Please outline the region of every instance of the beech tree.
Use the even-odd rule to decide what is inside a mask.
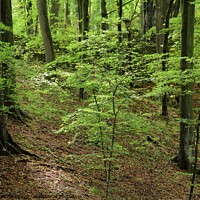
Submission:
[[[13,77],[14,73],[10,67],[5,57],[6,56],[2,54],[0,57],[0,155],[9,155],[12,153],[24,153],[29,154],[29,153],[20,148],[14,141],[11,135],[8,131],[7,129],[6,116],[6,108],[7,108],[11,111],[16,111],[15,107],[15,103],[11,96],[12,96],[14,92],[15,82],[13,81]],[[0,41],[2,49],[1,48],[1,52],[4,47],[10,47],[13,43],[12,21],[12,13],[11,0],[0,0],[0,23],[1,21],[0,28]]]
[[[147,0],[149,1],[145,1],[141,2],[141,20],[142,30],[143,34],[146,34],[147,31],[154,26],[155,22],[154,22],[155,20],[154,19],[155,15],[154,2],[153,0]]]
[[[27,19],[26,24],[27,28],[26,26],[27,32],[27,34],[32,34],[33,32],[33,25],[32,10],[32,2],[31,0],[27,0],[26,2],[25,0],[26,15]]]
[[[53,43],[50,30],[48,17],[47,10],[47,1],[45,0],[38,0],[38,11],[40,26],[40,28],[43,40],[44,47],[45,53],[45,58],[47,63],[52,62],[54,59],[55,58],[54,53]]]
[[[81,35],[81,38],[80,36],[79,40],[86,39],[86,34],[89,30],[89,11],[88,13],[89,5],[89,0],[78,0],[78,10],[79,26],[79,31]]]
[[[108,19],[108,16],[106,4],[106,0],[101,0],[101,16],[103,21],[101,25],[102,30],[108,30],[109,28],[109,26],[107,22],[104,21]]]
[[[51,0],[51,4],[50,13],[51,17],[50,15],[50,25],[54,25],[57,21],[58,23],[59,6],[60,8],[59,1],[60,0]]]
[[[118,15],[119,19],[118,24],[118,33],[119,35],[118,38],[120,44],[122,41],[122,21],[123,7],[122,9],[123,5],[123,0],[118,0]]]
[[[81,36],[79,37],[79,41],[84,40],[87,38],[87,33],[89,30],[89,11],[88,13],[89,5],[89,0],[78,0],[78,10],[79,26],[79,31]],[[84,93],[84,88],[81,87],[79,91],[79,98],[81,99],[85,98],[83,97]]]
[[[64,21],[64,25],[66,28],[68,24],[69,26],[71,24],[70,13],[70,5],[68,0],[66,0],[65,7]]]
[[[194,117],[193,110],[194,105],[193,104],[193,82],[186,82],[185,83],[183,79],[181,84],[180,105],[180,119],[181,117],[180,126],[180,168],[190,171],[192,167],[194,154],[194,128],[193,121]],[[190,60],[193,56],[194,31],[194,29],[195,7],[194,0],[182,0],[182,19],[181,42],[181,54],[180,69],[182,72],[183,77],[185,73],[189,73],[189,71],[193,69],[193,62]]]

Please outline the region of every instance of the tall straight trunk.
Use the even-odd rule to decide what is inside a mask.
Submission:
[[[102,31],[103,29],[104,31],[109,29],[109,26],[107,22],[106,21],[108,18],[107,9],[106,4],[106,0],[101,0],[101,15],[103,22],[101,24]]]
[[[167,55],[166,55],[168,52],[168,43],[169,31],[166,31],[164,35],[163,48],[163,56],[162,67],[162,71],[166,71],[167,69],[166,65],[167,63],[166,58],[167,60]],[[164,27],[166,30],[169,29],[169,24],[170,16],[172,12],[173,4],[174,0],[170,0],[169,4],[168,9],[165,20],[165,25]],[[168,101],[167,98],[167,94],[165,93],[162,98],[162,116],[167,116],[168,114],[168,109],[167,105]]]
[[[153,0],[149,0],[147,1],[141,2],[141,18],[142,30],[143,34],[146,34],[147,31],[153,27],[155,23],[154,20],[155,11],[154,6]]]
[[[5,85],[4,88],[4,93],[5,103],[4,101],[5,106],[9,108],[10,112],[14,112],[15,104],[13,97],[15,94],[15,74],[13,70],[7,63],[2,63],[2,76],[7,80]],[[5,23],[4,24],[10,28],[10,30],[4,31],[0,34],[1,36],[1,41],[8,43],[12,46],[14,44],[13,33],[12,15],[12,11],[11,0],[1,0],[1,22]]]
[[[181,117],[180,126],[180,168],[186,169],[191,172],[193,162],[194,154],[194,126],[191,121],[194,119],[193,112],[193,82],[186,83],[181,83],[180,106],[180,119]],[[194,0],[183,0],[182,11],[182,19],[181,42],[181,54],[180,69],[184,74],[188,70],[193,70],[193,63],[187,60],[187,58],[192,58],[193,56],[194,27],[195,7]]]
[[[86,37],[88,30],[89,32],[89,0],[78,0],[78,11],[79,27],[79,32],[81,36],[80,36],[79,40],[80,42],[83,38],[83,40],[87,38],[87,35]]]
[[[173,6],[173,10],[172,17],[177,17],[179,13],[180,7],[180,0],[176,0]]]
[[[3,33],[1,33],[2,41],[10,43],[12,46],[14,43],[13,35],[12,26],[13,28],[12,19],[12,13],[11,0],[1,0],[3,6],[1,8],[1,12],[2,16],[1,17],[1,22],[3,22],[6,26],[10,27],[11,31],[3,31]]]
[[[53,25],[58,22],[59,8],[60,7],[59,0],[51,0],[50,16],[50,25]]]
[[[79,30],[80,34],[79,41],[87,39],[87,33],[89,30],[89,0],[78,0],[78,9],[79,25]],[[84,88],[81,87],[79,91],[79,99],[83,100],[84,96]],[[85,55],[83,55],[81,59],[84,59]]]
[[[12,104],[13,108],[15,105],[15,103],[11,97],[10,99],[10,93],[14,91],[13,89],[15,86],[15,81],[13,84],[12,79],[12,77],[14,73],[4,61],[3,61],[0,56],[0,77],[1,81],[0,88],[0,155],[9,155],[12,153],[28,153],[19,147],[14,141],[11,135],[7,130],[6,123],[6,118],[5,107],[7,106],[8,102]],[[10,27],[10,31],[0,30],[0,41],[3,42],[13,44],[12,22],[12,13],[11,0],[0,0],[0,21],[7,26]],[[8,86],[8,82],[10,83]],[[7,81],[10,80],[11,78],[11,81]]]
[[[53,61],[55,57],[54,56],[54,52],[53,43],[50,30],[48,18],[47,9],[47,1],[45,0],[38,0],[38,13],[40,25],[41,35],[42,33],[44,47],[45,53],[45,58],[47,63],[51,62]]]
[[[82,27],[83,33],[83,39],[86,39],[87,37],[87,33],[89,30],[89,0],[83,0],[82,3],[82,7],[83,21],[83,25],[82,23],[83,29]]]
[[[167,33],[165,34],[160,32],[165,28],[166,28],[166,18],[168,18],[170,17],[166,15],[169,14],[170,16],[170,13],[167,13],[167,9],[169,12],[169,4],[168,6],[169,0],[164,0],[162,1],[156,0],[156,12],[155,10],[156,18],[156,49],[157,53],[162,54],[166,49],[165,50],[164,47],[164,42],[165,44],[165,48],[167,47],[166,46],[168,38],[165,38],[166,35],[168,37]],[[168,115],[167,106],[167,94],[165,93],[162,97],[162,116],[166,116]],[[164,60],[162,63],[162,71],[165,71],[166,69],[166,64]],[[171,13],[171,9],[170,7],[170,11]]]
[[[123,7],[123,0],[118,0],[118,15],[119,19],[118,24],[118,33],[119,35],[118,38],[120,44],[122,41],[122,19],[123,9],[122,11]]]
[[[82,4],[82,0],[77,0],[78,4],[78,14],[79,24],[78,22],[80,36],[79,37],[79,41],[83,40],[82,39],[83,31],[83,24],[82,26],[83,22],[83,15],[82,11],[83,13]]]
[[[64,23],[64,26],[67,27],[67,25],[71,25],[70,14],[70,7],[69,2],[70,1],[66,0],[65,7]]]
[[[26,23],[26,28],[27,34],[33,34],[34,30],[33,32],[33,25],[32,10],[32,4],[31,0],[27,0],[25,5],[26,9],[26,18],[27,16]]]
[[[162,33],[161,32],[161,31],[164,27],[165,17],[168,6],[167,3],[168,0],[164,0],[160,1],[161,0],[155,0],[155,13],[156,29],[156,47],[157,53],[162,53],[163,51],[164,34]]]

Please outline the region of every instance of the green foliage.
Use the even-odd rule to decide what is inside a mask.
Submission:
[[[3,42],[0,41],[0,63],[4,63],[8,64],[12,63],[14,59],[13,58],[13,47],[11,47],[9,43]]]

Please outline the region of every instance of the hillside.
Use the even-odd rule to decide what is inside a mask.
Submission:
[[[105,199],[105,183],[104,172],[98,167],[101,162],[97,157],[100,151],[99,147],[86,142],[84,137],[79,136],[74,144],[70,145],[67,143],[73,139],[73,134],[54,134],[55,130],[59,129],[59,121],[55,123],[55,119],[47,121],[36,118],[29,121],[29,126],[13,121],[9,121],[9,130],[14,136],[17,142],[25,149],[40,157],[36,158],[23,155],[16,155],[5,157],[1,157],[0,170],[0,195],[1,199],[84,199],[92,199],[96,200]],[[126,132],[118,136],[116,140],[125,146],[127,152],[116,157],[115,166],[112,172],[110,194],[110,199],[138,200],[142,199],[153,200],[157,200],[161,199],[166,200],[174,199],[178,200],[186,199],[189,191],[190,183],[190,177],[178,168],[175,163],[171,162],[171,158],[176,155],[178,148],[179,132],[178,134],[177,110],[170,108],[170,119],[167,121],[158,115],[159,106],[150,101],[139,101],[131,108],[141,115],[145,114],[150,123],[157,127],[158,132],[135,134],[130,132]],[[195,199],[199,199],[200,195],[196,195]],[[74,103],[81,104],[77,99]]]

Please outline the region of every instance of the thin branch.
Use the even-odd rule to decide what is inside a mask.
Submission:
[[[136,15],[136,11],[139,1],[141,0],[138,0],[135,5],[135,6],[132,16],[130,20],[131,22],[133,20],[135,13]]]
[[[134,1],[135,0],[131,0],[127,2],[122,5],[123,6],[124,6]],[[111,11],[106,15],[113,14],[111,13],[118,11],[116,9]]]

